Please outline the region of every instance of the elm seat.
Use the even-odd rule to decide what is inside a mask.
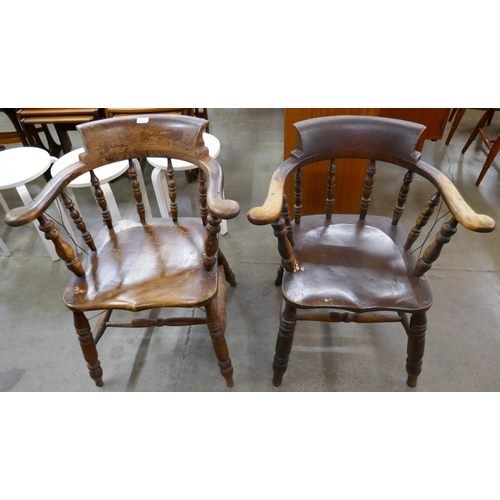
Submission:
[[[206,230],[198,218],[179,218],[177,223],[173,223],[171,219],[152,219],[144,227],[140,222],[127,220],[116,223],[113,232],[101,231],[95,241],[97,252],[89,254],[84,264],[85,276],[72,278],[64,293],[63,300],[70,309],[82,312],[105,309],[122,309],[132,311],[140,311],[153,308],[175,307],[180,301],[187,307],[198,307],[215,298],[217,291],[217,269],[212,269],[209,273],[205,271],[199,249],[202,248]],[[199,286],[193,287],[192,282],[198,282]]]
[[[496,224],[490,217],[476,214],[464,201],[454,185],[444,174],[422,161],[416,147],[425,127],[419,124],[385,118],[362,116],[337,116],[306,120],[295,124],[298,144],[290,157],[280,165],[271,178],[267,198],[262,206],[251,209],[248,214],[249,221],[257,225],[272,224],[282,262],[275,283],[282,286],[283,300],[273,367],[273,385],[279,386],[288,367],[297,321],[347,322],[366,323],[400,322],[408,336],[406,369],[408,374],[407,384],[413,388],[421,371],[427,325],[426,314],[432,304],[432,293],[425,276],[457,230],[458,224],[477,232],[492,232]],[[335,214],[336,162],[339,158],[355,158],[367,161],[366,175],[359,206],[359,214]],[[324,215],[303,215],[302,184],[307,182],[309,165],[326,160],[328,167]],[[427,181],[438,191],[424,205],[411,231],[407,234],[400,222],[415,175]],[[434,240],[419,258],[411,249],[442,199],[450,214],[437,233]],[[395,176],[381,185],[377,184],[377,161],[387,162]],[[295,176],[294,201],[284,195],[286,179]],[[396,187],[389,213],[381,214],[374,212],[388,208],[387,201],[392,186]],[[288,209],[293,201],[293,220]],[[352,189],[352,185],[343,184],[343,189]],[[381,200],[373,206],[372,197]]]
[[[294,254],[301,268],[295,273],[286,273],[283,277],[283,293],[286,300],[306,308],[322,308],[329,307],[357,312],[366,311],[399,311],[425,309],[432,304],[432,292],[425,278],[416,277],[413,273],[416,261],[409,252],[401,251],[408,235],[401,225],[393,226],[390,218],[375,216],[367,216],[365,221],[360,221],[359,216],[338,214],[327,220],[321,216],[304,217],[300,224],[291,224],[295,239]],[[364,265],[367,262],[371,264],[368,272]]]

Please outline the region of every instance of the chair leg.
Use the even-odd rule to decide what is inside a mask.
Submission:
[[[479,186],[482,180],[490,166],[500,150],[500,135],[495,141],[493,141],[491,149],[488,154],[480,175],[479,175],[475,185]]]
[[[407,353],[406,370],[408,374],[407,384],[411,387],[415,387],[417,384],[417,379],[422,369],[422,361],[424,353],[425,343],[425,338],[427,326],[426,312],[417,312],[411,315],[408,336]]]
[[[230,267],[228,262],[223,253],[221,249],[219,247],[218,252],[218,258],[219,264],[223,266],[226,281],[232,286],[236,288],[237,284],[234,273]]]
[[[448,146],[459,124],[465,113],[466,109],[467,108],[463,108],[459,109],[454,111],[456,111],[456,115],[445,143]],[[451,116],[450,119],[451,121]]]
[[[103,387],[102,374],[103,374],[98,357],[97,351],[92,333],[90,327],[90,325],[86,317],[83,313],[73,311],[74,319],[74,324],[79,340],[83,355],[87,363],[90,376],[95,382],[96,386]]]
[[[488,109],[481,118],[476,125],[471,134],[461,153],[464,154],[472,143],[476,137],[479,132],[479,129],[484,127],[487,121],[492,117],[494,113],[494,109]]]
[[[276,352],[273,365],[274,374],[272,384],[277,387],[281,385],[283,376],[287,369],[288,361],[292,346],[296,322],[297,316],[295,307],[292,306],[285,302],[281,316],[280,325],[276,345]]]
[[[221,321],[217,313],[213,301],[206,305],[207,324],[210,334],[215,354],[218,360],[218,364],[222,375],[225,379],[228,387],[233,387],[234,384],[232,374],[233,376],[233,369],[226,341],[224,335],[224,330],[223,325],[226,321]]]
[[[284,267],[281,263],[280,266],[277,272],[277,276],[275,280],[275,286],[281,286],[282,284],[283,277],[284,271]]]

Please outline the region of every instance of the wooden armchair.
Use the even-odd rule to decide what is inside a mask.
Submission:
[[[209,156],[202,137],[207,121],[195,117],[168,115],[137,116],[102,120],[78,126],[85,149],[78,161],[55,176],[29,206],[10,210],[5,221],[12,226],[20,226],[38,219],[40,228],[53,243],[59,256],[74,275],[64,292],[63,301],[73,313],[75,327],[91,377],[99,387],[104,383],[96,346],[107,327],[138,327],[207,324],[221,372],[228,386],[232,386],[232,367],[224,335],[226,322],[225,303],[225,280],[236,287],[235,277],[217,243],[221,219],[231,219],[239,214],[239,205],[234,201],[222,199],[223,173],[218,163]],[[178,216],[174,172],[171,168],[167,170],[172,219],[147,219],[133,159],[149,156],[177,158],[191,162],[200,168],[199,184],[200,218],[182,218]],[[103,165],[129,159],[129,176],[131,183],[131,193],[136,200],[137,220],[112,221],[107,205],[94,170]],[[72,180],[89,171],[97,200],[101,209],[104,226],[95,238],[89,233],[84,222],[64,189]],[[82,263],[70,245],[63,240],[59,231],[43,212],[60,196],[89,249],[87,257]],[[157,319],[133,319],[128,322],[109,320],[113,310],[120,309],[134,312],[157,308],[204,308],[207,317],[176,317]],[[92,334],[85,312],[104,310]]]
[[[424,275],[439,256],[443,247],[456,232],[458,224],[477,232],[491,232],[496,225],[490,217],[476,214],[464,201],[451,181],[439,171],[421,160],[416,145],[425,127],[416,123],[366,116],[335,116],[302,121],[294,125],[298,135],[297,147],[273,174],[265,204],[249,211],[248,218],[255,225],[272,224],[282,262],[275,284],[282,284],[283,302],[275,355],[273,384],[279,387],[287,367],[297,320],[333,322],[401,322],[408,336],[407,360],[408,386],[415,387],[421,370],[427,324],[426,313],[432,305],[432,292]],[[360,158],[369,160],[359,214],[334,214],[334,203],[336,170],[335,161],[339,158]],[[302,183],[309,165],[322,160],[330,160],[325,197],[326,215],[302,216]],[[377,161],[388,162],[391,167],[404,169],[399,182],[400,189],[394,193],[394,208],[389,216],[369,215],[372,189],[379,187],[383,197],[387,197],[387,184],[378,186],[375,181]],[[407,233],[400,222],[413,178],[417,174],[431,183],[436,190],[416,220],[414,227]],[[451,214],[420,258],[414,256],[411,249],[441,199]],[[294,210],[295,220],[291,221],[284,189],[286,178],[295,173]]]

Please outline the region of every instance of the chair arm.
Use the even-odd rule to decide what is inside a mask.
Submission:
[[[61,171],[46,184],[41,191],[29,205],[15,208],[10,210],[5,217],[5,222],[9,225],[15,227],[21,226],[32,222],[41,216],[61,193],[66,186],[73,180],[91,169],[82,162],[78,161]]]
[[[281,213],[286,178],[296,169],[298,162],[293,158],[289,158],[276,169],[272,176],[266,200],[262,206],[253,208],[248,212],[247,217],[250,222],[256,225],[267,225],[277,220]]]
[[[240,212],[240,206],[236,201],[223,198],[223,183],[224,179],[222,169],[216,160],[210,157],[207,157],[197,161],[195,165],[203,169],[207,176],[207,203],[210,210],[216,217],[223,219],[234,219]]]
[[[496,225],[495,221],[490,217],[486,215],[478,214],[467,204],[451,180],[438,170],[422,161],[419,161],[416,166],[419,173],[426,178],[438,189],[442,196],[445,203],[455,219],[463,226],[470,230],[481,233],[487,233],[493,231]]]

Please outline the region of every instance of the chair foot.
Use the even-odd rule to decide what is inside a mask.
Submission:
[[[411,387],[416,387],[417,383],[417,379],[422,370],[422,361],[424,353],[426,329],[427,329],[426,311],[413,313],[410,320],[408,335],[407,354],[406,369],[408,376],[407,385]]]
[[[90,376],[98,387],[102,387],[103,385],[102,377],[103,373],[99,360],[93,336],[91,331],[89,322],[83,313],[79,312],[73,312],[75,329],[78,336],[82,352],[87,364]]]
[[[231,360],[229,357],[228,347],[225,339],[223,323],[219,317],[217,310],[212,301],[206,307],[207,325],[209,330],[213,348],[216,356],[221,374],[224,378],[228,387],[233,387],[234,383],[232,375],[233,375],[233,369]]]
[[[274,373],[273,378],[273,384],[277,387],[281,385],[283,376],[287,369],[289,357],[292,347],[295,328],[297,317],[295,308],[287,303],[284,303],[282,310],[278,335],[276,345],[276,353],[274,358],[273,369]]]
[[[277,276],[275,280],[275,286],[281,286],[282,284],[284,269],[283,265],[280,265],[280,266],[277,272]]]

